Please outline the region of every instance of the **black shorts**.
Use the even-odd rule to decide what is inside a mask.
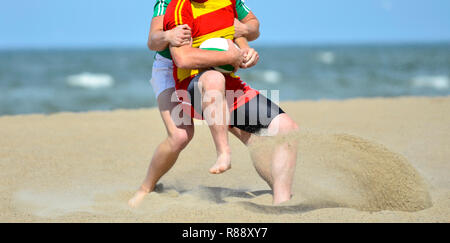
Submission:
[[[277,116],[281,114],[285,113],[277,104],[272,102],[272,101],[261,94],[258,94],[252,99],[243,105],[240,106],[231,113],[230,120],[230,126],[235,127],[247,132],[252,133],[258,133],[261,129],[268,128],[272,120]],[[198,78],[194,78],[189,85],[187,90],[190,95],[191,103],[194,107],[194,110],[199,114],[203,114],[202,109],[202,103],[201,98],[199,99],[196,97],[201,97],[201,92],[198,86]]]
[[[255,133],[259,132],[262,128],[268,128],[273,119],[280,114],[285,113],[277,104],[272,102],[272,101],[261,94],[258,95],[243,105],[234,110],[231,115],[230,122],[230,126],[235,127],[247,132],[251,133]]]

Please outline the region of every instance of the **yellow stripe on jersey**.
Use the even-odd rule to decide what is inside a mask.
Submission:
[[[198,74],[199,72],[199,70],[197,69],[192,69],[194,70],[189,69],[185,69],[177,68],[177,77],[179,81],[180,82],[188,78]]]
[[[182,15],[182,10],[184,6],[186,0],[182,0],[181,2],[182,2],[180,6],[178,12],[179,10],[178,16],[179,14],[178,19],[178,23],[179,21],[178,25],[182,25],[183,24]]]
[[[175,8],[175,15],[174,13],[175,17],[174,15],[175,21],[175,25],[178,25],[178,13],[177,15],[178,11],[179,5],[181,2],[181,0],[179,0],[177,3],[176,7]]]
[[[197,48],[205,41],[212,38],[222,38],[229,39],[233,40],[234,38],[235,30],[234,26],[230,26],[230,27],[220,30],[201,36],[193,38],[193,42],[192,46],[195,48]]]
[[[200,16],[213,12],[231,5],[233,3],[229,0],[216,0],[212,1],[207,1],[203,3],[199,3],[194,1],[191,1],[192,10],[194,19],[195,19]]]
[[[175,25],[179,25],[179,18],[180,6],[182,6],[182,2],[184,2],[183,0],[179,0],[177,3],[177,4],[175,8]]]

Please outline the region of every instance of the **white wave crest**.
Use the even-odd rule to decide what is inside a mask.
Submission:
[[[321,52],[317,54],[317,60],[322,63],[327,64],[333,64],[336,58],[334,53],[332,52]]]
[[[265,70],[267,71],[263,71],[261,75],[262,75],[264,81],[268,83],[279,83],[281,81],[282,77],[281,73],[277,71],[273,70]]]
[[[110,75],[106,74],[95,74],[86,72],[80,74],[68,76],[67,79],[67,83],[72,86],[85,88],[90,89],[106,88],[111,86],[114,84],[114,80]]]
[[[275,84],[280,82],[282,79],[282,74],[279,72],[275,70],[252,70],[247,77],[249,80],[259,82],[263,82],[271,84]]]
[[[415,87],[433,88],[439,90],[444,90],[449,88],[449,78],[446,76],[441,75],[439,76],[422,76],[414,77],[412,80],[412,85]]]

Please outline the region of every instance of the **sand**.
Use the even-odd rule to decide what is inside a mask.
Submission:
[[[214,161],[215,152],[208,128],[201,124],[196,127],[195,137],[182,154],[173,169],[161,180],[156,192],[149,194],[138,209],[129,209],[127,202],[142,181],[154,149],[165,136],[165,129],[156,109],[120,110],[109,112],[62,113],[50,115],[25,115],[0,117],[0,222],[450,222],[450,97],[429,98],[417,97],[395,98],[354,99],[341,101],[314,101],[286,102],[281,105],[301,126],[302,132],[289,137],[269,138],[248,148],[232,136],[233,168],[223,175],[209,175],[208,170]],[[269,155],[272,145],[285,140],[298,142],[299,152],[294,183],[294,198],[281,206],[272,206],[269,188],[256,172],[249,152],[265,153]]]

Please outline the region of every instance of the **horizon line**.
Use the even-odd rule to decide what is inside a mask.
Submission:
[[[383,41],[339,42],[302,42],[258,43],[254,43],[253,47],[269,47],[274,48],[287,46],[288,47],[296,46],[305,47],[318,47],[361,46],[380,46],[382,45],[387,46],[410,45],[410,46],[419,45],[450,45],[450,40],[431,40],[429,41]],[[58,45],[46,46],[42,45],[30,46],[0,46],[0,51],[18,51],[61,50],[78,50],[82,49],[84,50],[117,49],[147,49],[147,45],[127,44],[123,45],[109,44],[102,45]]]

